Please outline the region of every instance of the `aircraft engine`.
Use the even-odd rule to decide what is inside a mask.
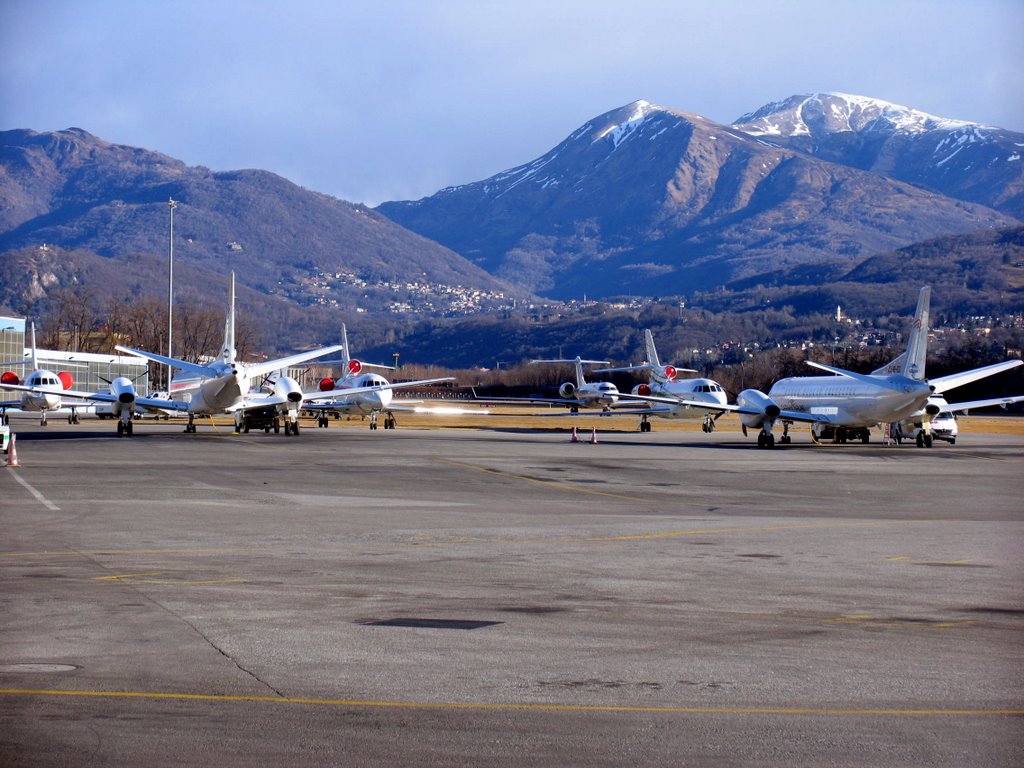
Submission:
[[[318,387],[320,391],[325,392],[331,391],[335,389],[335,380],[332,378],[324,378],[319,381]]]
[[[359,374],[362,369],[362,363],[358,360],[353,359],[349,361],[347,366],[350,374],[355,375]]]
[[[925,407],[925,410],[928,415],[933,416],[937,415],[941,411],[941,407],[937,404],[932,402],[928,402]]]
[[[664,367],[664,374],[667,379],[671,381],[675,379],[677,374],[677,370],[674,366],[668,365]]]
[[[780,408],[774,401],[761,391],[753,389],[748,389],[739,393],[737,397],[737,404],[760,411],[760,415],[741,414],[740,418],[742,425],[750,427],[763,427],[774,423],[780,413]]]
[[[632,394],[637,395],[646,396],[650,396],[652,392],[650,385],[645,383],[635,386],[632,390]]]
[[[566,382],[560,386],[559,393],[562,398],[571,399],[575,397],[576,393],[576,385],[571,382]]]
[[[0,376],[0,384],[20,385],[21,381],[17,374],[8,370]]]
[[[72,388],[74,384],[74,380],[72,376],[69,372],[63,371],[58,373],[58,377],[64,389],[68,390]]]

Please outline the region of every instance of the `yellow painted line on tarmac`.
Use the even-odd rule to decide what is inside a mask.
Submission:
[[[123,574],[93,577],[94,580],[113,581],[118,581],[143,577],[160,575],[161,572],[150,572],[146,573]]]
[[[525,481],[540,485],[583,494],[620,499],[635,502],[647,502],[648,500],[638,497],[591,489],[572,484],[493,469],[472,464],[446,459],[439,459],[444,463],[455,466],[497,476]]]
[[[975,708],[953,709],[903,708],[784,708],[762,707],[691,707],[591,705],[530,704],[471,702],[422,702],[300,698],[246,695],[222,695],[148,692],[124,692],[76,690],[0,689],[0,695],[13,696],[47,696],[118,699],[140,699],[248,703],[265,703],[359,708],[500,711],[649,713],[659,714],[726,715],[763,715],[898,716],[914,717],[929,716],[1024,716],[1024,709],[985,709]]]
[[[224,554],[254,552],[266,552],[271,550],[266,547],[255,547],[251,548],[177,548],[125,549],[121,550],[113,549],[41,551],[13,552],[0,552],[0,558],[43,557],[101,556],[161,555],[166,554]]]
[[[754,532],[760,532],[780,530],[818,529],[825,528],[874,526],[879,525],[897,525],[914,523],[919,521],[905,520],[887,521],[830,522],[824,523],[786,524],[752,527],[728,527],[708,529],[697,529],[640,534],[630,534],[602,537],[591,537],[588,541],[618,541],[652,539],[699,535]]]
[[[150,572],[146,573],[128,574],[94,577],[93,580],[114,581],[121,583],[128,582],[136,584],[181,585],[200,585],[230,583],[248,583],[248,580],[239,578],[227,579],[183,580],[148,578],[155,576],[159,576],[162,572]]]

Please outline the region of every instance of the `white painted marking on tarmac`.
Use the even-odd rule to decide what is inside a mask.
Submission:
[[[40,492],[36,489],[17,473],[12,471],[10,474],[19,483],[38,501],[51,511],[60,511],[59,507],[50,501]]]

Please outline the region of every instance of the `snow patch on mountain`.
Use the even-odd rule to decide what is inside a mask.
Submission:
[[[752,113],[741,116],[732,124],[752,136],[808,136],[846,132],[864,132],[878,130],[914,134],[935,130],[955,130],[968,127],[981,128],[977,124],[935,116],[915,109],[878,99],[837,92],[830,92],[791,97],[781,102],[773,102]]]
[[[594,142],[610,136],[613,143],[613,147],[617,149],[620,144],[636,132],[653,112],[662,111],[659,107],[644,100],[639,100],[628,106],[633,108],[631,113],[624,121],[612,125],[599,133],[595,138]]]

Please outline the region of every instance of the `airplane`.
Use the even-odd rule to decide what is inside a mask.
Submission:
[[[585,360],[578,357],[571,359],[540,359],[530,360],[531,364],[572,364],[575,368],[575,382],[564,382],[558,389],[560,397],[479,397],[474,393],[474,400],[482,402],[497,403],[540,403],[555,404],[568,407],[571,414],[577,414],[580,409],[601,409],[601,415],[612,415],[612,408],[642,405],[634,400],[620,400],[622,395],[612,382],[587,382],[583,370],[583,365],[610,365],[608,360]],[[639,414],[650,411],[646,406],[643,410],[624,411],[619,409],[616,414]]]
[[[954,413],[988,407],[1000,406],[1004,408],[1008,405],[1024,401],[1024,396],[1007,396],[977,400],[949,403],[944,394],[963,385],[1024,365],[1024,361],[1017,359],[1002,362],[960,373],[931,379],[930,383],[934,388],[934,393],[927,403],[939,408],[934,416],[928,415],[923,411],[893,425],[891,431],[897,443],[901,443],[904,436],[913,436],[918,447],[933,447],[932,423],[934,418],[945,415],[947,419]],[[955,442],[955,434],[952,439],[944,437],[951,444]]]
[[[0,388],[23,393],[19,400],[0,401],[0,419],[5,425],[8,421],[7,409],[15,409],[25,412],[40,412],[40,426],[46,426],[48,413],[68,407],[72,410],[68,418],[68,424],[76,424],[80,421],[76,405],[64,402],[64,394],[73,387],[74,380],[72,375],[66,371],[56,372],[38,367],[35,328],[34,321],[31,325],[31,354],[28,360],[0,362],[0,366],[31,366],[33,370],[28,375],[23,383],[18,375],[12,371],[7,371],[0,375]],[[49,387],[49,391],[42,390]]]
[[[646,370],[650,372],[650,382],[637,385],[631,390],[631,396],[663,396],[667,398],[678,398],[677,402],[671,404],[663,403],[656,404],[647,413],[642,411],[639,432],[651,432],[650,416],[672,419],[690,419],[699,418],[703,419],[702,430],[707,433],[713,432],[717,418],[727,411],[723,408],[715,414],[702,407],[691,406],[681,401],[701,401],[712,404],[727,405],[726,391],[714,380],[706,378],[675,379],[678,373],[697,373],[694,369],[677,368],[670,364],[661,365],[651,331],[646,328],[645,335],[646,362],[639,365],[617,368],[596,369],[593,373]]]
[[[767,394],[751,388],[740,392],[735,405],[716,406],[739,415],[744,435],[750,427],[759,429],[758,448],[771,448],[775,446],[774,427],[780,421],[783,425],[782,444],[790,443],[789,426],[795,422],[809,423],[814,443],[830,436],[838,443],[858,439],[867,444],[871,429],[881,424],[934,416],[942,409],[937,403],[929,401],[933,394],[996,372],[999,366],[1016,364],[1012,362],[964,372],[930,382],[924,377],[929,323],[930,286],[923,286],[920,292],[906,351],[888,365],[871,374],[861,374],[811,361],[806,364],[835,375],[829,376],[788,377],[775,382]],[[713,407],[694,401],[683,401],[679,398],[647,397],[636,395],[637,399],[671,404],[677,402],[708,409]]]
[[[412,412],[443,413],[466,412],[462,409],[417,407],[413,400],[395,401],[393,397],[393,389],[424,386],[445,381],[452,381],[454,377],[435,378],[391,384],[382,375],[363,371],[367,368],[394,370],[393,366],[365,363],[350,357],[346,326],[342,324],[342,358],[338,361],[327,361],[331,364],[341,364],[343,373],[341,378],[325,377],[319,381],[319,395],[327,395],[332,398],[323,402],[307,404],[303,409],[317,412],[317,426],[323,428],[329,427],[329,413],[369,417],[369,428],[375,431],[378,427],[378,415],[385,414],[384,429],[394,429],[397,425],[394,412]],[[328,364],[320,360],[318,364]]]

